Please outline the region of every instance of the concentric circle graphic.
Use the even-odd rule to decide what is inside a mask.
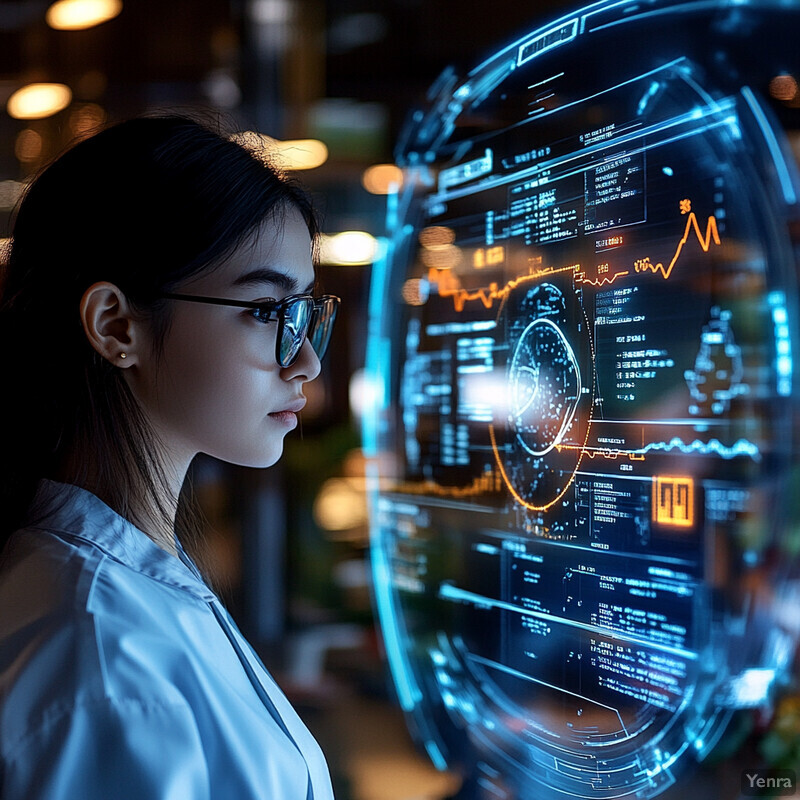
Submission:
[[[520,444],[528,453],[536,457],[543,457],[559,444],[572,423],[581,393],[580,369],[574,351],[560,328],[548,318],[539,318],[530,323],[518,341],[509,370],[510,417]]]
[[[559,501],[573,480],[582,458],[591,422],[593,373],[590,336],[583,312],[576,300],[568,305],[567,298],[573,293],[548,282],[511,295],[502,312],[507,327],[510,355],[507,368],[508,412],[507,418],[490,427],[492,446],[503,478],[516,500],[530,510],[545,510]]]

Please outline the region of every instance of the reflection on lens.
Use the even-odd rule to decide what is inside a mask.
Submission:
[[[327,350],[332,332],[338,306],[338,298],[331,296],[326,296],[317,300],[315,305],[309,330],[308,337],[319,359],[323,358]]]
[[[278,359],[281,366],[288,367],[293,363],[299,353],[309,328],[313,307],[313,299],[309,297],[299,297],[284,306],[282,327],[280,337],[280,351]]]

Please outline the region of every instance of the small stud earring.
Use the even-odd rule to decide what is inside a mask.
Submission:
[[[127,358],[127,354],[123,352],[119,354],[120,359],[123,359]]]

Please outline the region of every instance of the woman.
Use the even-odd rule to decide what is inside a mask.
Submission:
[[[327,767],[317,745],[193,565],[176,535],[189,529],[179,496],[190,461],[200,451],[241,466],[267,467],[276,461],[304,403],[303,384],[317,377],[339,298],[312,298],[314,219],[307,196],[239,143],[187,118],[167,117],[128,120],[79,143],[44,170],[28,189],[18,209],[0,303],[0,354],[6,410],[0,471],[3,550],[0,577],[0,795],[4,800],[126,798],[323,800],[332,796]]]

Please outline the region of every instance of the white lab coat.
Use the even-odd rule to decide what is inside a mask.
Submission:
[[[0,798],[13,800],[332,800],[328,768],[317,744],[214,595],[191,566],[160,548],[151,539],[89,492],[66,484],[43,480],[36,499],[47,507],[45,515],[14,535],[0,563]]]

